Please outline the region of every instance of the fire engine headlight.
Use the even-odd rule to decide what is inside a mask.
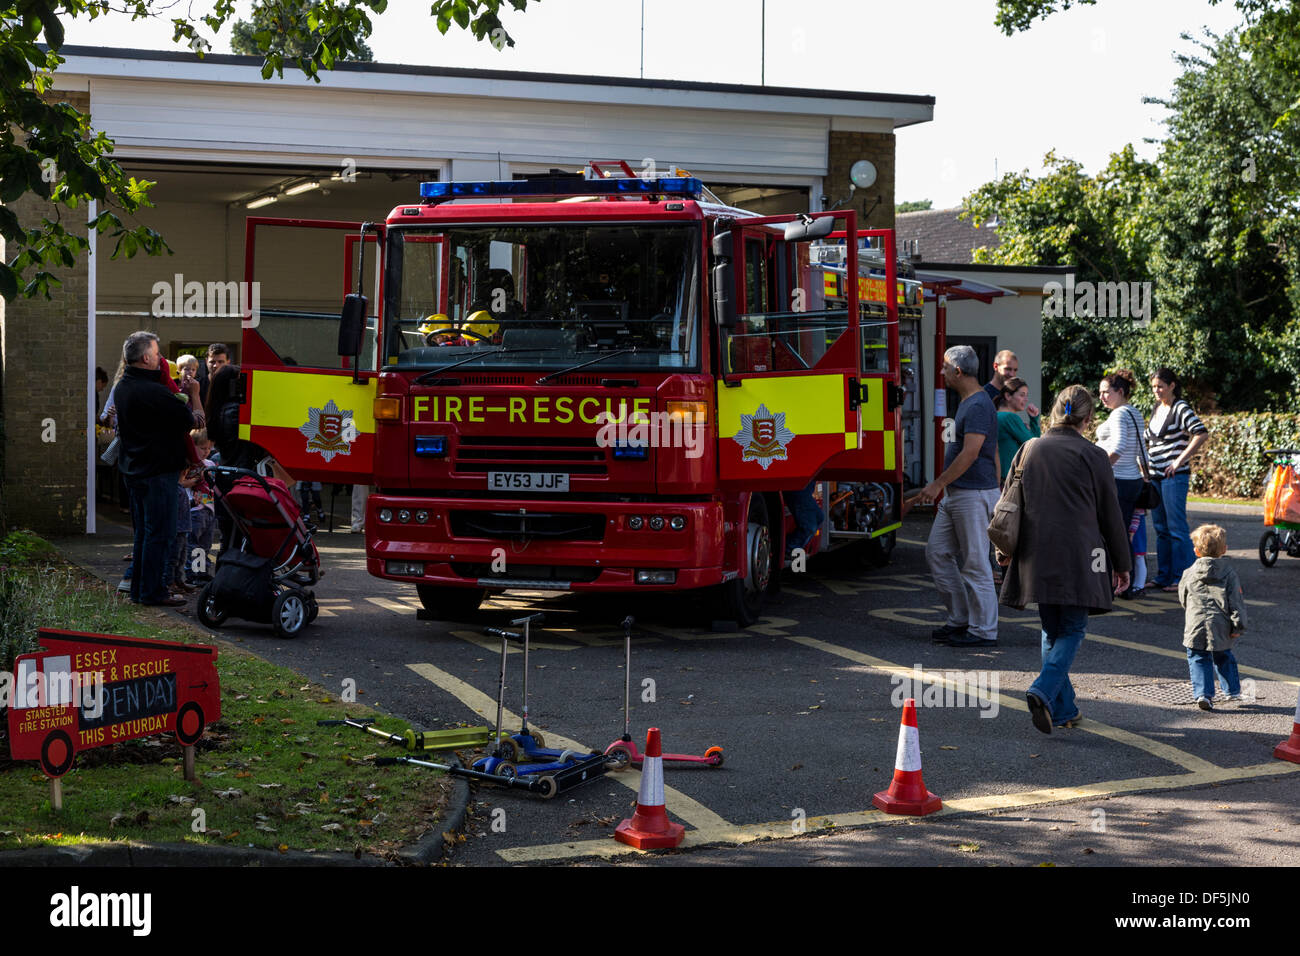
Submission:
[[[644,525],[644,519],[640,516],[633,516],[629,518],[627,523],[629,528],[634,531],[638,531],[642,529]]]
[[[665,525],[665,519],[661,516],[652,516],[649,522],[649,527],[653,530],[657,531],[663,529]]]
[[[640,569],[635,571],[635,580],[637,584],[675,584],[676,571],[669,569]]]
[[[411,516],[411,512],[406,509],[398,510],[397,517],[399,522],[404,523],[409,523]]]
[[[390,509],[384,508],[378,512],[379,521],[386,523],[393,521],[393,513]]]
[[[669,522],[670,528],[675,531],[680,531],[684,529],[686,525],[686,520],[684,516],[677,515],[671,518]]]
[[[418,523],[423,524],[427,523],[429,516],[429,512],[423,510],[415,512],[415,519]]]

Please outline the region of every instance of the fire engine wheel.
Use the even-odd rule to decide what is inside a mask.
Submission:
[[[555,778],[550,775],[543,775],[538,780],[538,792],[543,799],[552,799],[558,792],[558,784]]]
[[[75,755],[72,739],[63,730],[55,730],[46,737],[42,744],[39,761],[42,769],[48,777],[61,777],[71,768]]]
[[[272,605],[271,620],[274,632],[279,636],[285,638],[293,638],[306,626],[308,613],[306,601],[302,592],[296,589],[290,589],[278,594]]]
[[[425,611],[439,619],[456,620],[470,616],[477,611],[485,595],[485,590],[481,588],[459,588],[417,584],[417,592]]]
[[[759,494],[753,494],[750,499],[746,538],[747,574],[745,578],[728,581],[718,586],[716,601],[719,618],[726,620],[735,620],[740,627],[746,627],[758,621],[772,573],[772,559],[771,536],[765,502]]]
[[[633,762],[631,749],[627,746],[622,744],[614,744],[606,752],[609,768],[613,772],[622,772],[631,767]]]
[[[1272,567],[1277,563],[1280,547],[1280,538],[1276,531],[1270,529],[1262,535],[1259,545],[1259,558],[1264,567]]]
[[[177,714],[175,729],[175,734],[181,745],[192,746],[202,737],[205,724],[205,717],[202,709],[196,702],[191,702],[184,705]]]
[[[196,610],[199,621],[205,626],[212,629],[219,628],[226,621],[227,613],[221,609],[212,591],[212,583],[208,582],[202,589],[197,599]]]

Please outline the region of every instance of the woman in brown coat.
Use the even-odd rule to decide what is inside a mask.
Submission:
[[[1042,671],[1027,692],[1027,700],[1035,728],[1048,734],[1054,726],[1071,726],[1080,717],[1068,671],[1084,635],[1089,614],[1111,611],[1113,595],[1127,589],[1131,562],[1127,532],[1122,520],[1113,474],[1107,454],[1082,435],[1094,412],[1093,398],[1085,388],[1073,384],[1062,391],[1054,402],[1048,434],[1023,444],[1011,466],[1022,469],[1021,486],[1024,503],[1015,555],[998,554],[999,564],[1008,565],[1000,602],[1018,608],[1037,602],[1042,623]]]

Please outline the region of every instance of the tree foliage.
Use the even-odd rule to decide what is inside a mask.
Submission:
[[[1153,100],[1168,108],[1167,132],[1153,163],[1138,161],[1130,145],[1119,151],[1096,177],[1088,177],[1078,164],[1049,152],[1044,176],[1013,173],[977,189],[967,200],[968,215],[978,222],[998,216],[1001,247],[980,252],[981,261],[1075,265],[1079,281],[1152,282],[1155,319],[1145,326],[1078,315],[1044,319],[1044,378],[1056,389],[1072,381],[1091,382],[1112,367],[1131,367],[1143,378],[1158,366],[1170,366],[1183,378],[1195,400],[1231,410],[1295,408],[1295,383],[1300,376],[1300,170],[1293,159],[1300,148],[1300,10],[1266,0],[1237,0],[1247,22],[1222,38],[1207,34],[1193,54],[1177,58],[1183,70],[1167,99]],[[1000,3],[1024,16],[1042,16],[1064,6],[1048,3]]]
[[[237,21],[232,28],[231,39],[232,52],[245,55],[262,55],[271,49],[291,58],[310,57],[322,40],[321,35],[315,32],[308,21],[308,12],[304,7],[290,11],[278,4],[271,4],[257,9],[251,19]],[[336,59],[368,62],[373,61],[373,52],[363,40],[357,39],[355,52],[342,51]],[[266,50],[259,48],[260,43],[267,44]]]
[[[52,203],[51,214],[34,224],[22,224],[12,209],[0,204],[0,235],[5,239],[8,261],[0,263],[0,294],[7,298],[45,294],[58,282],[52,270],[71,267],[88,246],[77,222],[70,230],[63,217],[95,199],[102,208],[87,226],[115,241],[112,257],[170,252],[162,236],[142,225],[129,223],[130,216],[147,205],[150,182],[129,177],[112,158],[113,143],[105,132],[92,130],[89,117],[55,96],[53,75],[65,61],[58,53],[64,42],[64,24],[71,19],[94,19],[112,13],[128,14],[133,19],[170,17],[174,39],[202,57],[226,27],[234,28],[235,0],[214,0],[210,13],[196,18],[174,0],[0,0],[0,203],[11,204],[29,195]],[[263,57],[262,76],[282,75],[286,61],[319,83],[318,72],[341,60],[363,58],[374,17],[384,13],[389,0],[254,0],[251,22],[254,52]],[[499,18],[504,5],[523,12],[529,0],[430,0],[430,15],[443,35],[454,25],[499,50],[515,44]]]
[[[931,210],[933,204],[932,201],[928,200],[906,201],[896,204],[895,212],[900,213]]]

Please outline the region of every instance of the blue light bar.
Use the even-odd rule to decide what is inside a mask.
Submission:
[[[414,439],[414,454],[423,457],[442,457],[446,455],[447,445],[447,436],[416,435]]]
[[[465,198],[492,198],[570,196],[672,196],[698,199],[703,195],[704,187],[701,180],[691,177],[672,177],[645,179],[628,177],[579,181],[553,178],[528,180],[466,182],[425,182],[420,184],[420,194],[423,200],[435,203]]]

